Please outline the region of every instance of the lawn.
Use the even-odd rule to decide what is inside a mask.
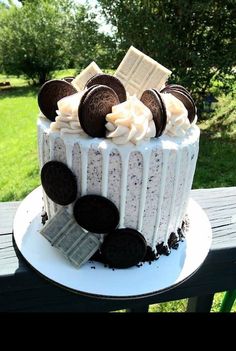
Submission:
[[[38,113],[37,98],[37,94],[38,88],[29,86],[25,80],[21,77],[17,78],[12,76],[8,77],[0,75],[0,82],[6,80],[11,82],[11,88],[0,91],[0,108],[1,114],[0,143],[0,201],[8,201],[21,200],[29,193],[40,184],[38,164],[37,148],[36,122]],[[199,124],[202,131],[200,142],[200,152],[193,187],[196,188],[206,188],[228,186],[236,186],[235,148],[236,150],[236,103],[231,95],[220,97],[217,109],[212,115],[209,115]],[[150,307],[150,311],[167,312],[167,311],[174,312],[183,311],[186,309],[187,299],[178,301],[159,304]],[[212,311],[218,311],[223,293],[217,293],[215,297]],[[73,70],[55,72],[54,76],[60,78],[75,74]],[[236,302],[233,309],[236,312]]]

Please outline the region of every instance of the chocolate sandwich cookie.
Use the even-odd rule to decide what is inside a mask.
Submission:
[[[76,93],[77,92],[75,88],[68,82],[64,80],[58,80],[54,79],[56,80],[51,80],[44,83],[39,92],[38,97],[38,104],[41,111],[49,120],[54,121],[55,121],[56,113],[57,108],[58,110],[57,102],[64,97],[69,96]]]
[[[156,90],[152,89],[148,89],[143,92],[143,93],[140,99],[151,111],[153,116],[153,120],[155,124],[156,130],[156,137],[160,137],[163,132],[166,126],[167,121],[167,117],[165,105],[162,99],[160,93]]]
[[[57,161],[49,161],[42,167],[41,174],[41,182],[44,190],[49,198],[56,203],[62,205],[67,205],[71,203],[76,199],[77,193],[77,183],[75,175],[72,172],[64,163]]]
[[[74,216],[78,224],[83,228],[91,232],[100,234],[101,233],[107,233],[115,229],[119,222],[119,212],[117,208],[113,202],[106,198],[102,196],[98,195],[85,195],[77,200],[74,206]]]
[[[130,228],[124,228],[120,229],[117,229],[106,236],[103,243],[101,247],[101,251],[105,259],[111,268],[127,268],[135,265],[142,261],[146,254],[147,244],[145,239],[142,234],[135,230]]]
[[[167,85],[159,92],[163,93],[167,91],[165,90],[174,89],[180,91],[185,92],[190,95],[190,93],[186,88],[181,85],[175,84],[169,84]]]
[[[164,131],[167,123],[167,113],[166,106],[160,93],[158,90],[153,88],[152,90],[155,91],[158,96],[162,107],[164,120],[163,127],[161,131],[161,135]]]
[[[162,89],[161,93],[169,93],[171,94],[180,100],[184,105],[188,112],[188,120],[189,118],[190,123],[192,123],[194,119],[197,112],[197,110],[193,99],[187,89],[180,85],[174,84],[172,85],[168,85],[163,89]]]
[[[124,86],[120,80],[114,76],[107,74],[97,74],[90,78],[86,84],[86,87],[91,87],[91,86],[96,84],[103,85],[107,86],[113,89],[116,93],[119,99],[120,103],[124,102],[127,99],[125,87]]]
[[[107,86],[103,85],[95,85],[86,90],[81,99],[79,106],[78,112],[80,124],[82,128],[86,133],[92,137],[105,137],[106,133],[106,126],[105,128],[106,120],[106,115],[112,112],[112,106],[119,104],[119,99],[115,91],[111,88]]]

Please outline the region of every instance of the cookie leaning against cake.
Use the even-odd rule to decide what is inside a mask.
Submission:
[[[104,74],[94,62],[73,79],[52,80],[45,83],[39,91],[38,102],[41,112],[38,122],[38,143],[44,206],[48,220],[42,229],[41,234],[72,263],[79,267],[90,259],[98,260],[114,268],[127,268],[148,261],[158,259],[161,254],[169,254],[172,248],[176,249],[186,233],[186,211],[197,160],[200,130],[196,125],[197,113],[194,102],[189,92],[181,85],[165,84],[171,72],[160,64],[131,46],[114,75]]]

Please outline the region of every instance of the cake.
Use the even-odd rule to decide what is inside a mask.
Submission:
[[[197,125],[197,110],[190,94],[183,86],[167,83],[170,71],[132,46],[128,51],[114,75],[104,74],[94,62],[73,79],[69,78],[47,81],[39,91],[38,102],[41,111],[37,122],[39,159],[43,192],[44,214],[44,225],[40,233],[73,264],[79,267],[90,259],[100,261],[114,268],[126,268],[146,262],[158,259],[161,254],[169,255],[172,249],[177,249],[179,243],[187,234],[188,221],[186,210],[192,185],[198,155],[200,131]]]

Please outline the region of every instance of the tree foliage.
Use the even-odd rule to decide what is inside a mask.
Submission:
[[[173,71],[170,80],[185,85],[198,97],[204,95],[209,89],[213,79],[222,80],[222,86],[226,91],[229,86],[227,78],[232,72],[236,56],[235,45],[236,29],[235,20],[236,16],[235,9],[235,2],[231,0],[193,0],[189,1],[181,0],[119,0],[112,2],[108,0],[98,0],[107,19],[115,28],[115,35],[119,48],[116,59],[118,64],[129,46],[133,45]]]
[[[68,46],[68,20],[70,16],[70,10],[61,6],[61,2],[56,3],[55,1],[50,2],[46,1],[36,1],[32,3],[27,2],[20,8],[13,6],[8,10],[1,14],[0,21],[0,48],[2,59],[2,65],[6,73],[17,74],[23,73],[29,78],[42,82],[49,77],[51,71],[64,67],[68,62],[68,57],[69,53]]]
[[[100,31],[100,27],[97,21],[97,14],[93,13],[88,7],[80,7],[78,11],[75,13],[75,17],[72,26],[71,46],[76,68],[80,69],[86,66],[92,62],[90,61],[95,61],[99,66],[104,68],[111,67],[113,62],[113,52],[115,45],[114,40],[111,36],[107,35]],[[80,20],[83,18],[83,21]]]
[[[98,25],[93,17],[88,15],[85,7],[76,5],[74,1],[68,0],[35,0],[33,1],[25,0],[22,7],[12,6],[8,9],[1,11],[0,18],[0,64],[5,72],[9,74],[22,74],[36,82],[43,83],[46,79],[50,78],[52,71],[65,68],[74,67],[75,63],[81,67],[91,62],[95,55],[100,51],[100,56],[102,59],[104,35],[98,33]]]

